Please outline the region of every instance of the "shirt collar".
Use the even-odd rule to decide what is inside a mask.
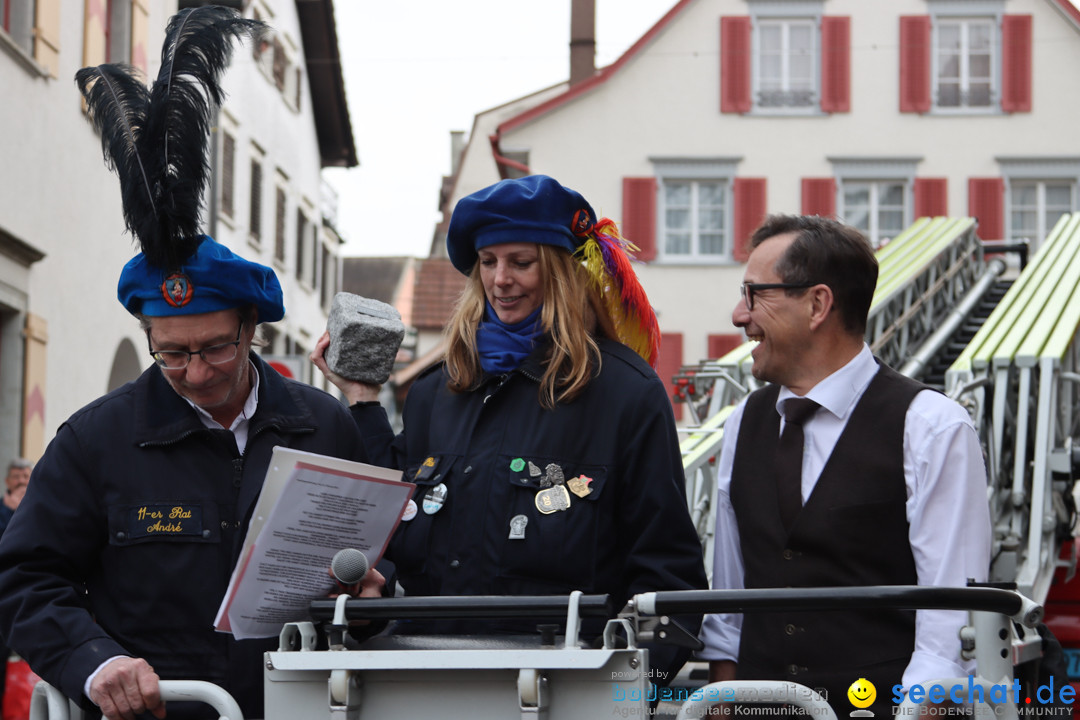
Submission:
[[[849,362],[814,386],[804,397],[813,400],[840,419],[845,419],[853,410],[865,389],[878,371],[878,364],[868,346],[864,343],[860,352]],[[786,400],[798,396],[786,387],[781,387],[776,403],[777,412],[782,413],[781,409]]]
[[[235,432],[241,423],[249,421],[256,411],[258,406],[258,393],[260,385],[260,376],[255,366],[249,359],[249,368],[252,378],[252,386],[241,412],[233,422],[229,430]],[[184,397],[185,401],[194,409],[205,427],[212,429],[224,429],[207,411],[193,403],[188,398]]]

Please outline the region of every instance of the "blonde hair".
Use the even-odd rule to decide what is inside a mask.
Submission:
[[[564,249],[546,245],[537,245],[539,266],[543,291],[543,301],[540,319],[542,331],[551,337],[551,347],[544,361],[545,369],[540,381],[539,401],[542,407],[553,409],[557,403],[571,401],[582,392],[601,363],[600,350],[593,335],[616,339],[614,326],[579,261]],[[476,330],[484,315],[486,300],[478,263],[471,270],[468,282],[455,308],[446,330],[446,368],[449,378],[448,387],[458,393],[477,388],[483,376],[476,340]]]

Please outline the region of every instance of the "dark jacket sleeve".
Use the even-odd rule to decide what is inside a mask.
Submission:
[[[83,579],[86,568],[93,567],[100,550],[93,538],[104,538],[107,529],[96,526],[102,516],[90,481],[83,475],[82,450],[75,432],[65,424],[37,464],[24,499],[0,541],[0,633],[17,653],[29,660],[37,674],[72,698],[83,698],[83,684],[90,673],[109,657],[130,654],[96,624],[86,603]]]
[[[404,454],[402,449],[404,442],[404,435],[396,437],[391,427],[385,408],[375,402],[353,404],[349,409],[353,419],[361,433],[364,450],[370,464],[391,468],[403,468]]]
[[[663,383],[657,378],[646,383],[638,398],[638,412],[627,413],[619,433],[626,438],[621,491],[618,513],[625,521],[622,526],[626,535],[618,540],[628,548],[626,574],[630,581],[628,589],[630,595],[652,591],[703,589],[708,587],[701,544],[689,515],[686,503],[685,477],[673,414]],[[665,684],[689,657],[690,649],[653,643],[650,647],[650,664],[656,672],[656,680]],[[687,615],[674,618],[691,636],[697,637],[702,615]]]
[[[367,462],[384,467],[405,470],[408,451],[405,432],[395,435],[385,410],[378,402],[362,402],[350,406],[349,410],[363,438],[364,449],[368,457]],[[432,403],[438,386],[445,382],[445,377],[440,370],[442,366],[438,365],[419,376],[412,386],[404,407],[402,421],[405,428],[411,428],[412,437],[416,436],[418,428],[426,427],[431,421],[433,410]]]

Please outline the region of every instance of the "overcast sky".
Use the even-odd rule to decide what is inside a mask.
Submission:
[[[435,223],[439,220],[437,205],[441,177],[450,173],[450,130],[470,131],[474,114],[567,79],[569,72],[570,0],[338,0],[334,3],[350,116],[361,166],[347,171],[332,168],[324,174],[339,193],[338,227],[347,238],[347,255],[427,255]],[[677,0],[596,0],[597,67],[610,64],[674,5]]]

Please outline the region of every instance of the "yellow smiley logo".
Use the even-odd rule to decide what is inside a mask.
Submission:
[[[860,678],[849,687],[847,694],[849,700],[854,707],[864,709],[873,704],[876,698],[876,688],[872,683],[864,678]]]

